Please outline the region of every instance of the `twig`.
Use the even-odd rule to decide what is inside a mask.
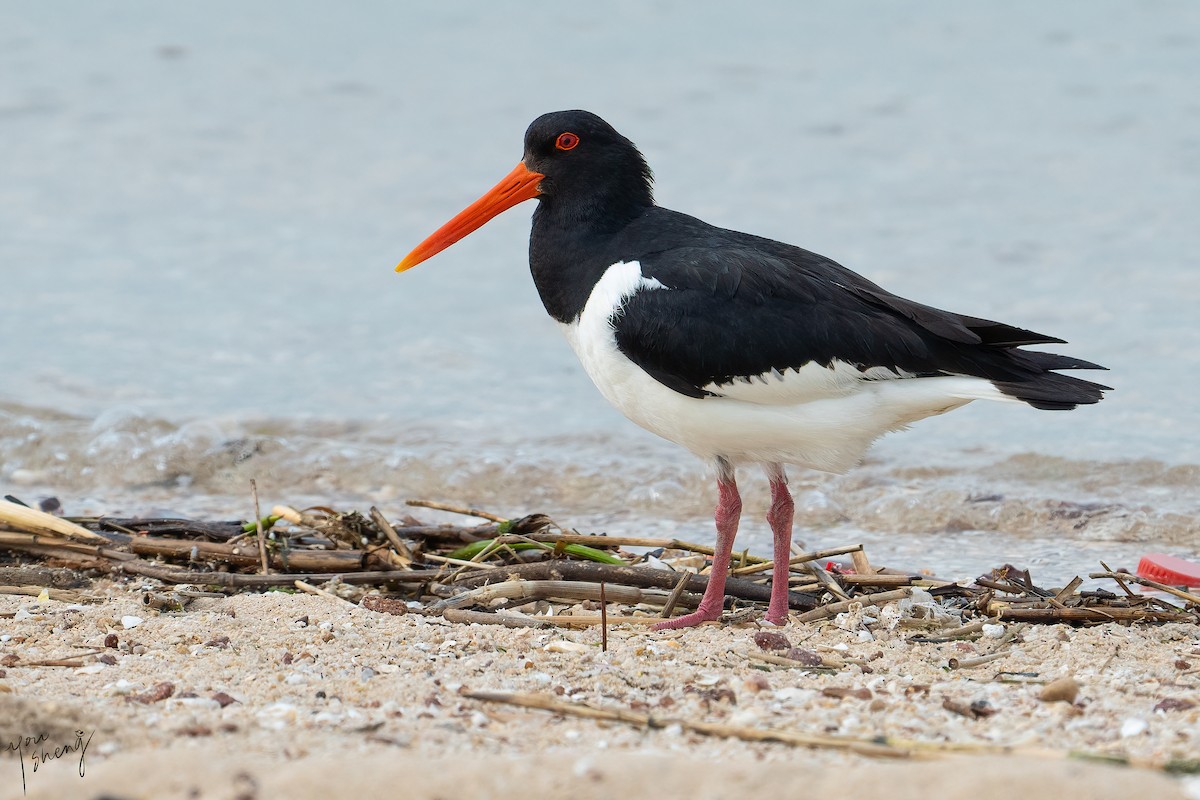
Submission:
[[[0,585],[0,594],[11,595],[31,596],[35,597],[40,596],[42,591],[46,591],[51,600],[72,603],[95,602],[102,602],[105,598],[84,595],[77,591],[35,586],[18,586]]]
[[[442,563],[458,566],[473,568],[477,568],[483,570],[492,570],[497,569],[497,565],[441,556],[434,554],[426,553],[422,555],[422,559]]]
[[[689,581],[690,574],[684,573],[679,580],[668,596],[666,601],[663,606],[660,616],[665,619],[670,617],[684,592]]]
[[[449,608],[459,608],[498,599],[527,599],[601,600],[601,583],[545,580],[538,581],[514,580],[489,585],[460,594],[433,604],[429,610],[434,613]],[[642,603],[660,605],[666,601],[666,593],[658,590],[609,585],[606,593],[616,602],[631,605]],[[694,607],[700,602],[696,596],[682,598],[684,603]]]
[[[32,533],[46,533],[57,537],[95,543],[108,544],[109,540],[102,536],[81,526],[44,512],[2,499],[0,499],[0,522],[9,524],[20,530]]]
[[[422,507],[485,519],[497,523],[505,523],[510,519],[481,510],[456,506],[428,500],[408,500],[405,505],[417,507]]]
[[[292,583],[295,587],[307,593],[327,598],[343,603],[353,608],[358,608],[357,604],[354,603],[333,593],[310,584],[302,580],[296,580]]]
[[[1072,596],[1082,583],[1082,579],[1078,576],[1076,576],[1054,596],[1053,601],[1060,604],[1064,603],[1068,599]]]
[[[251,478],[250,482],[254,504],[255,516],[255,528],[260,561],[260,574],[268,574],[270,570],[266,548],[264,531],[262,523],[262,518],[257,489],[256,480]]]
[[[980,666],[1005,657],[1011,653],[1011,649],[966,659],[950,658],[947,663],[947,667],[951,670],[966,669]]]
[[[789,559],[789,565],[794,566],[807,563],[819,559],[861,551],[863,547],[860,543],[855,545],[845,546],[803,553]],[[759,563],[744,567],[740,567],[731,571],[731,574],[739,575],[752,574],[771,570],[774,565],[774,560],[758,560]]]
[[[544,710],[567,715],[592,719],[626,723],[648,728],[661,728],[676,724],[687,730],[704,735],[735,738],[750,741],[769,741],[801,746],[842,750],[870,756],[905,758],[916,754],[905,749],[868,740],[807,734],[796,731],[759,729],[749,727],[674,718],[657,718],[651,715],[620,708],[602,708],[576,703],[568,703],[549,696],[498,691],[466,691],[463,696],[478,700]]]
[[[905,588],[891,591],[862,595],[851,600],[825,605],[797,616],[797,621],[801,623],[827,619],[849,610],[854,605],[873,606],[882,605],[892,601],[910,597],[911,589]]]
[[[1153,580],[1129,573],[1116,573],[1110,572],[1093,573],[1089,574],[1089,578],[1097,579],[1102,578],[1110,578],[1119,580],[1127,580],[1165,592],[1200,607],[1200,596]]]
[[[414,557],[412,551],[396,532],[391,524],[375,506],[371,506],[369,510],[370,517],[383,533],[397,554],[405,562],[405,566],[410,568]]]
[[[442,617],[451,623],[466,624],[481,624],[500,625],[511,628],[546,628],[554,626],[544,617],[529,617],[506,614],[460,609],[446,609]]]
[[[111,565],[114,571],[141,575],[159,580],[169,584],[205,585],[238,588],[280,586],[292,585],[295,580],[328,580],[336,576],[341,582],[349,584],[382,583],[426,583],[437,579],[441,574],[441,570],[425,570],[351,571],[335,573],[318,573],[310,572],[281,575],[265,575],[202,571],[189,571],[136,559]]]
[[[681,578],[680,573],[643,566],[618,566],[585,561],[562,559],[529,564],[507,565],[483,575],[479,574],[462,577],[454,582],[468,586],[475,586],[504,579],[521,578],[528,580],[550,580],[603,581],[612,584],[672,590]],[[742,579],[730,577],[726,583],[725,592],[727,597],[762,602],[769,602],[771,587]],[[817,606],[817,599],[811,595],[789,591],[789,607],[796,610],[806,610]],[[688,582],[685,589],[698,593],[704,592],[708,584],[708,576],[685,574]]]
[[[803,565],[805,569],[818,579],[824,589],[834,596],[840,598],[848,603],[851,599],[844,589],[838,584],[826,570],[819,565],[810,562]]]
[[[605,584],[602,580],[599,584],[601,627],[601,645],[602,652],[607,652],[608,631],[607,628],[607,604]]]
[[[1137,596],[1128,586],[1125,582],[1124,579],[1111,569],[1104,561],[1100,561],[1100,563],[1103,568],[1117,583],[1127,596],[1132,598]]]

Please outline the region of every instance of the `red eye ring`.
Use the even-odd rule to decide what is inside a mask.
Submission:
[[[558,150],[568,151],[576,147],[580,141],[580,137],[573,133],[569,132],[565,132],[556,137],[555,146]]]

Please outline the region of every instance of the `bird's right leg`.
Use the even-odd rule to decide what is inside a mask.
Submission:
[[[724,591],[733,545],[741,514],[742,502],[737,488],[733,466],[723,459],[718,459],[718,482],[719,499],[715,514],[717,540],[707,586],[699,606],[695,612],[659,623],[653,626],[655,630],[675,629],[694,626],[702,622],[719,619],[724,603]]]

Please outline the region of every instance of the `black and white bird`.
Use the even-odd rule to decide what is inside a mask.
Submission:
[[[1057,372],[1066,369],[1104,369],[1077,358],[1023,349],[1027,345],[1062,344],[1063,340],[992,321],[945,311],[901,298],[821,255],[791,245],[719,227],[654,204],[651,171],[637,147],[595,114],[577,110],[546,114],[533,121],[525,134],[523,159],[505,179],[420,244],[396,268],[403,272],[442,250],[517,203],[536,198],[529,252],[531,272],[541,298],[602,395],[634,423],[686,448],[716,467],[719,499],[716,511],[717,542],[707,589],[696,612],[661,623],[660,628],[686,627],[720,617],[729,560],[742,508],[734,474],[738,465],[762,464],[770,483],[773,500],[767,516],[774,535],[774,571],[767,622],[784,624],[788,609],[787,584],[793,514],[784,465],[841,473],[855,465],[878,436],[980,399],[1024,403],[1039,409],[1064,410],[1098,402],[1108,387]]]

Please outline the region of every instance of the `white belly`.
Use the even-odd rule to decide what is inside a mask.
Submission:
[[[1008,399],[987,381],[971,377],[889,378],[876,369],[863,374],[849,364],[834,363],[827,368],[814,363],[783,373],[770,373],[726,386],[706,387],[725,396],[696,398],[676,393],[650,376],[620,352],[614,336],[613,319],[630,297],[640,291],[671,291],[656,280],[644,278],[638,261],[612,265],[594,288],[579,319],[561,328],[584,368],[604,397],[634,423],[707,459],[724,458],[735,464],[751,462],[784,463],[839,473],[855,465],[877,437],[928,416],[942,413],[977,399]]]

